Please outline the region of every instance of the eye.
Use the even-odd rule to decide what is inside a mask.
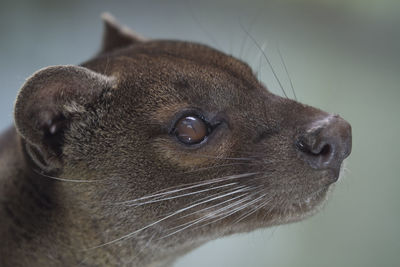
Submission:
[[[173,132],[179,141],[189,145],[197,144],[203,141],[208,135],[210,131],[207,123],[202,119],[196,116],[186,116],[178,120],[176,124]]]

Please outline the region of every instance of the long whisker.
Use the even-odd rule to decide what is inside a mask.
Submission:
[[[260,55],[259,60],[259,62],[257,76],[258,81],[261,83],[262,73],[262,58]]]
[[[203,221],[216,214],[232,207],[238,205],[243,202],[249,199],[251,199],[251,196],[249,196],[244,199],[237,201],[234,203],[224,207],[212,213],[206,215],[199,219],[193,220],[190,224],[164,236],[159,239],[163,239],[170,236],[180,232],[186,229]]]
[[[197,17],[190,3],[189,2],[186,6],[188,11],[189,11],[192,17],[192,18],[197,24],[200,28],[207,36],[219,49],[220,50],[222,50],[222,48],[214,37],[211,33],[210,31],[206,30],[206,29]]]
[[[215,215],[220,216],[217,214],[221,213],[223,215],[225,210],[228,210],[242,203],[252,199],[254,195],[258,194],[260,192],[257,192],[252,194],[229,205],[221,208],[206,215],[198,219],[196,219],[181,225],[180,226],[169,229],[170,230],[178,228],[181,228],[178,230],[174,231],[174,232],[164,236],[161,239],[165,238],[172,235],[184,230],[190,227],[215,216]],[[206,210],[211,208],[222,204],[227,202],[229,201],[225,201],[221,203],[219,203],[211,207],[209,207],[200,211]],[[229,214],[232,214],[242,209],[234,209],[234,212]],[[250,201],[249,205],[251,205],[254,201]],[[202,227],[211,223],[207,223],[207,224],[200,226]],[[256,189],[260,187],[259,185],[258,187],[252,189]],[[247,194],[245,194],[241,196],[245,196]],[[239,198],[240,197],[236,197],[235,199]],[[187,217],[185,216],[184,216],[180,218]],[[258,197],[255,201],[259,199]],[[231,201],[234,199],[229,199]],[[244,208],[247,207],[246,205]],[[224,218],[228,216],[223,217]]]
[[[227,167],[229,166],[242,165],[247,164],[249,163],[241,162],[234,162],[236,163],[224,164],[216,165],[208,167],[198,168],[194,170],[186,171],[179,174],[186,174],[198,172],[212,169],[217,168]]]
[[[116,243],[124,240],[130,238],[138,233],[147,229],[172,217],[178,214],[182,213],[195,207],[215,200],[228,196],[233,194],[242,192],[243,190],[244,189],[240,189],[235,191],[224,194],[201,202],[193,204],[174,212],[168,215],[141,228],[123,236],[108,242],[106,242],[100,245],[83,250],[84,251],[92,250]]]
[[[217,196],[221,194],[225,194],[223,193],[228,192],[235,190],[242,189],[242,192],[245,192],[253,190],[253,187],[251,187],[246,185],[243,185],[236,187],[232,189],[226,190],[222,192],[219,192],[210,196],[205,197],[201,198],[194,203],[200,202],[207,199],[211,198],[215,196]]]
[[[194,157],[201,157],[214,159],[221,160],[232,160],[243,161],[247,161],[252,160],[252,158],[236,157],[217,157],[212,155],[202,154],[196,154],[188,152],[181,152],[187,154]]]
[[[229,199],[213,205],[199,210],[188,214],[180,217],[179,219],[182,219],[187,217],[192,216],[199,213],[205,212],[207,210],[212,209],[216,207],[220,206],[224,204],[235,200],[244,196],[249,195],[246,193]],[[175,226],[174,228],[176,228]]]
[[[286,98],[288,98],[288,97],[281,82],[276,73],[269,58],[266,54],[265,52],[258,43],[255,39],[247,30],[242,24],[240,24],[243,29],[249,36],[254,43],[262,53],[263,56],[267,62],[273,74],[281,89]]]
[[[239,53],[239,57],[241,60],[243,56],[243,52],[248,39],[248,35],[246,34],[245,38],[241,44]],[[250,24],[248,28],[249,30],[250,33],[254,25],[258,19],[262,11],[260,10],[253,18],[253,19]]]
[[[139,257],[140,254],[144,252],[145,249],[149,247],[150,244],[153,240],[156,235],[156,233],[153,233],[149,239],[147,241],[144,246],[142,246],[135,256],[130,259],[128,263],[127,261],[125,264],[132,263],[135,259]]]
[[[270,204],[270,200],[272,200],[272,198],[268,198],[263,201],[263,202],[247,213],[240,217],[231,224],[234,224],[239,223],[241,221],[250,216],[262,208],[269,204]]]
[[[170,200],[178,198],[180,198],[192,195],[198,194],[209,191],[218,189],[238,184],[236,183],[228,183],[230,184],[226,184],[219,186],[205,189],[187,193],[176,196],[169,197],[165,198],[157,199],[145,202],[140,202],[142,203],[127,205],[130,206],[140,206],[153,203]]]
[[[64,182],[81,183],[93,183],[97,182],[104,181],[104,179],[94,180],[83,180],[73,179],[63,178],[47,175],[41,172],[34,169],[32,169],[34,172],[41,176],[51,179]]]
[[[259,197],[237,208],[232,211],[230,211],[226,214],[220,214],[224,217],[221,217],[208,223],[204,225],[201,225],[201,227],[204,227],[210,224],[215,223],[228,217],[238,212],[239,211],[244,209],[255,203],[266,196],[266,194],[264,194]]]
[[[165,192],[157,193],[154,194],[149,196],[145,196],[132,200],[114,203],[117,204],[127,204],[155,197],[167,195],[199,187],[216,183],[224,181],[230,181],[230,180],[242,178],[252,176],[260,173],[258,172],[251,172],[253,173],[248,173],[236,175],[234,175],[218,178],[206,181],[206,182],[195,183],[182,185],[183,186],[187,186],[185,187],[176,189]],[[186,185],[191,185],[189,186]]]
[[[284,67],[286,73],[289,79],[291,87],[295,100],[297,101],[297,98],[294,87],[292,80],[287,67],[284,59],[281,52],[279,45],[278,46],[278,53],[280,57],[282,63]]]

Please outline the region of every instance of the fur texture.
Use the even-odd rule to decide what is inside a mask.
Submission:
[[[338,168],[314,168],[302,157],[295,140],[317,121],[334,117],[322,111],[270,93],[256,78],[246,64],[230,56],[203,45],[187,42],[156,40],[147,40],[120,26],[106,14],[104,42],[99,55],[80,66],[56,66],[43,69],[34,74],[22,87],[15,105],[15,126],[1,136],[0,169],[0,238],[3,244],[0,248],[0,266],[169,266],[178,257],[210,240],[226,235],[300,220],[314,213],[322,202],[329,187],[337,178]],[[192,146],[180,143],[171,133],[175,120],[186,114],[196,114],[217,125],[205,142]],[[342,139],[351,140],[350,127],[346,126]],[[341,162],[351,152],[349,147],[337,160]]]

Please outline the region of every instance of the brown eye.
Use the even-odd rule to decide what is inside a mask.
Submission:
[[[182,142],[186,144],[195,144],[199,143],[204,140],[207,136],[209,132],[207,124],[201,118],[194,116],[187,116],[182,118],[177,122],[175,127],[174,132],[177,138]]]

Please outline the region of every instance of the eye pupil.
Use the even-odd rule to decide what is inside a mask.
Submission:
[[[208,128],[205,122],[201,118],[194,116],[186,116],[179,120],[176,125],[175,130],[175,134],[180,141],[187,144],[194,144],[199,143],[205,139],[208,133]]]

